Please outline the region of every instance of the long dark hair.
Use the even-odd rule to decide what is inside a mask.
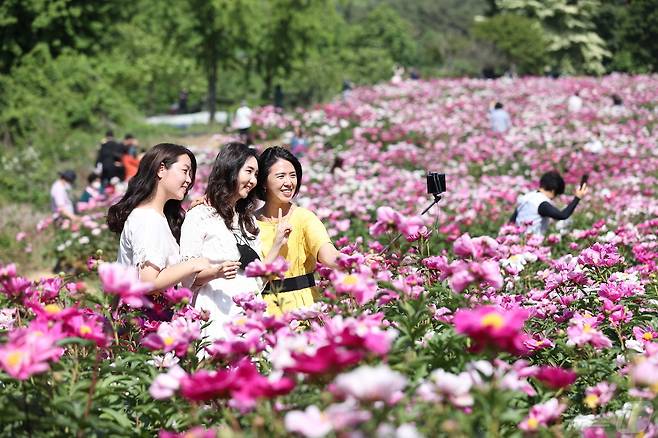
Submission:
[[[109,208],[107,216],[107,223],[110,230],[116,233],[121,233],[128,217],[135,208],[155,194],[158,179],[157,175],[161,165],[168,169],[176,162],[181,155],[187,155],[191,162],[191,182],[187,188],[186,195],[194,184],[197,165],[194,155],[190,150],[180,145],[168,143],[162,143],[156,145],[146,152],[139,164],[137,173],[129,182],[127,190],[121,200]],[[163,211],[171,231],[178,243],[180,239],[181,227],[186,213],[181,206],[181,201],[174,199],[170,199],[165,204]]]
[[[238,176],[241,169],[249,157],[253,157],[258,161],[258,156],[255,150],[250,148],[243,143],[231,142],[222,147],[216,158],[208,180],[206,196],[210,204],[222,218],[229,230],[233,229],[234,210],[231,201],[238,189]],[[254,220],[254,213],[256,209],[256,202],[255,190],[251,190],[246,198],[238,200],[235,206],[235,211],[238,215],[238,223],[243,236],[253,239],[245,233],[245,230],[255,237],[259,232]]]
[[[279,146],[274,146],[266,149],[262,152],[259,158],[259,166],[258,183],[255,190],[259,199],[266,201],[266,193],[267,180],[271,167],[280,159],[290,162],[295,170],[297,182],[293,197],[297,195],[301,186],[302,180],[302,166],[298,159],[288,150]]]

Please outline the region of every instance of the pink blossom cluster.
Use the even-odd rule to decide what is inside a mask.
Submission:
[[[529,315],[527,310],[519,308],[504,309],[492,306],[484,306],[474,309],[461,309],[456,312],[454,318],[455,330],[470,337],[473,342],[473,349],[477,351],[489,347],[517,354],[527,353],[524,343],[528,336],[524,331],[524,324]]]

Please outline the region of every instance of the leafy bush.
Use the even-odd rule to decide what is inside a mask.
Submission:
[[[514,64],[520,74],[541,74],[549,61],[547,50],[548,42],[539,23],[535,20],[511,14],[500,14],[474,25],[474,35],[481,40],[489,42],[502,53],[508,65]]]

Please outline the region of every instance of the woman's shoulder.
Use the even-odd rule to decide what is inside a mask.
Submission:
[[[167,223],[166,217],[158,212],[150,208],[134,208],[126,220],[126,225],[133,224],[142,224],[147,223],[151,224],[156,223]]]
[[[203,204],[190,208],[186,213],[185,219],[188,220],[188,218],[191,220],[202,220],[215,217],[219,217],[216,211],[213,207]]]
[[[292,213],[292,217],[297,220],[305,221],[311,219],[316,219],[318,218],[316,214],[310,210],[304,207],[302,207],[296,206]]]

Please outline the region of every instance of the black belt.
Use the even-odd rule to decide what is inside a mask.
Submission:
[[[263,291],[264,294],[271,293],[275,290],[282,292],[287,292],[299,290],[315,286],[316,285],[314,275],[313,273],[303,275],[284,279],[285,280],[273,280],[267,283]]]

